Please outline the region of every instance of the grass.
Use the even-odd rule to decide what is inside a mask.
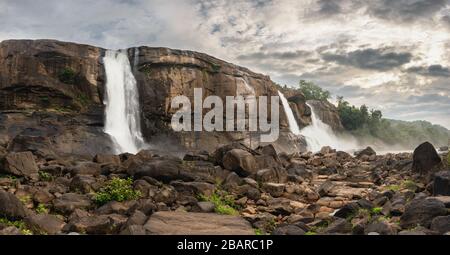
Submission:
[[[216,189],[210,196],[200,195],[199,198],[201,201],[205,201],[212,202],[215,206],[215,212],[219,214],[230,215],[237,215],[239,214],[238,209],[239,207],[235,204],[234,199],[234,197],[230,195],[226,192],[222,190],[218,189]]]
[[[258,228],[256,229],[254,229],[255,235],[265,235],[264,231]]]
[[[141,195],[140,191],[134,190],[132,186],[133,181],[131,178],[123,179],[114,177],[103,186],[98,193],[95,194],[94,199],[97,205],[102,205],[107,203],[111,201],[116,201],[120,202],[130,200],[138,199]]]
[[[11,221],[5,218],[0,218],[0,224],[3,224],[7,226],[13,226],[19,229],[22,233],[22,234],[27,235],[31,235],[33,234],[31,230],[28,229],[25,223],[26,222],[20,221]]]
[[[29,204],[32,200],[31,196],[27,195],[23,196],[18,199],[24,204]]]
[[[40,171],[38,172],[39,178],[42,182],[43,181],[48,182],[53,180],[53,176],[52,175],[48,173],[43,171]]]
[[[308,236],[313,235],[317,235],[317,233],[313,231],[309,231],[304,234]]]
[[[46,204],[41,204],[42,203],[38,204],[38,205],[35,210],[37,212],[35,213],[42,214],[48,214],[49,210],[48,209],[45,205]]]
[[[371,215],[380,215],[383,209],[382,207],[375,207],[371,209]]]
[[[410,180],[405,180],[404,182],[403,180],[402,187],[404,188],[414,192],[417,190],[417,185],[414,181]]]

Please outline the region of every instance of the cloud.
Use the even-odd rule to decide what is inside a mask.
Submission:
[[[253,60],[270,59],[289,60],[308,57],[312,55],[312,53],[308,51],[296,50],[298,51],[277,52],[272,52],[268,53],[258,52],[245,55],[241,55],[237,56],[237,59],[242,60]]]
[[[392,21],[398,21],[409,22],[421,19],[429,19],[435,14],[449,4],[449,0],[373,0],[369,1],[364,1],[367,6],[367,13],[381,19]]]
[[[446,77],[450,77],[450,70],[448,67],[444,67],[441,65],[432,65],[428,66],[416,66],[408,68],[407,71],[411,73],[414,73],[426,76],[435,76]]]
[[[366,69],[383,70],[387,70],[398,67],[411,61],[412,54],[408,52],[401,52],[399,53],[393,52],[387,49],[375,49],[369,48],[367,49],[357,50],[341,54],[325,53],[322,54],[322,58],[327,61],[334,62],[344,65],[352,66],[357,68]]]

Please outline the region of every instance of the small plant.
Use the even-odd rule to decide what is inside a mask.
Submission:
[[[26,195],[19,198],[19,200],[24,204],[29,204],[31,201],[32,200],[30,196],[28,195]]]
[[[20,221],[11,221],[5,218],[0,218],[0,224],[3,224],[7,226],[13,226],[19,229],[22,233],[22,234],[27,235],[31,235],[33,234],[31,230],[28,229],[25,223],[26,222]]]
[[[131,178],[125,179],[115,177],[108,181],[105,186],[101,188],[99,192],[95,195],[94,200],[98,205],[102,205],[107,203],[111,201],[115,201],[122,202],[122,201],[138,199],[141,195],[140,191],[134,190],[132,186],[133,181]]]
[[[264,235],[264,231],[258,228],[256,229],[254,229],[255,235]]]
[[[48,214],[49,210],[46,208],[45,204],[41,204],[40,202],[36,208],[36,213],[41,214]]]
[[[220,190],[217,189],[209,196],[202,195],[198,198],[202,201],[207,201],[212,202],[215,206],[215,212],[219,214],[232,215],[238,215],[238,210],[237,212],[238,207],[234,202],[234,197],[230,195],[227,192]]]
[[[381,213],[383,209],[382,207],[375,207],[371,209],[371,215],[377,215],[381,214]]]
[[[317,235],[317,233],[313,231],[309,231],[304,234],[309,236],[312,235]]]
[[[39,178],[42,182],[43,181],[48,182],[53,180],[53,176],[52,175],[48,173],[43,171],[40,171],[38,172]]]
[[[5,178],[13,180],[17,180],[17,177],[12,175],[10,175],[0,174],[0,178]]]
[[[63,69],[58,75],[59,80],[64,83],[69,84],[75,84],[76,80],[76,75],[75,71],[70,68],[67,67]]]
[[[417,185],[414,181],[410,180],[406,180],[402,183],[402,187],[414,192],[418,189]]]
[[[402,188],[398,185],[390,185],[386,187],[387,190],[391,190],[395,192],[400,190]]]

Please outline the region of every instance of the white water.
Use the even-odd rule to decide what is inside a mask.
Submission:
[[[345,139],[337,136],[334,132],[331,127],[323,122],[318,118],[312,105],[306,103],[311,109],[311,114],[312,124],[304,128],[299,133],[304,136],[307,142],[307,146],[309,151],[315,152],[320,151],[323,146],[329,146],[332,148],[345,151],[351,151],[358,147],[358,143],[353,139],[347,138]]]
[[[116,153],[122,153],[126,152],[133,153],[137,153],[145,144],[141,131],[140,122],[139,100],[136,80],[132,72],[130,63],[126,51],[107,51],[104,59],[105,70],[107,79],[106,86],[106,98],[105,102],[106,106],[105,111],[106,118],[105,125],[105,133],[109,134],[115,144]]]
[[[284,95],[284,94],[279,91],[278,92],[278,93],[282,103],[284,111],[288,120],[289,127],[292,134],[293,133],[295,135],[300,135],[300,130],[297,122],[292,111],[288,102]]]

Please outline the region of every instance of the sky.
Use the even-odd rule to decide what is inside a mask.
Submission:
[[[382,110],[384,117],[405,120],[426,120],[450,128],[450,0],[249,0],[245,1],[229,0],[0,0],[0,40],[13,39],[53,39],[83,43],[114,49],[144,45],[200,51],[270,76],[276,83],[296,87],[300,79],[312,81],[331,92],[333,97],[340,96],[355,105],[365,104],[372,108]]]

